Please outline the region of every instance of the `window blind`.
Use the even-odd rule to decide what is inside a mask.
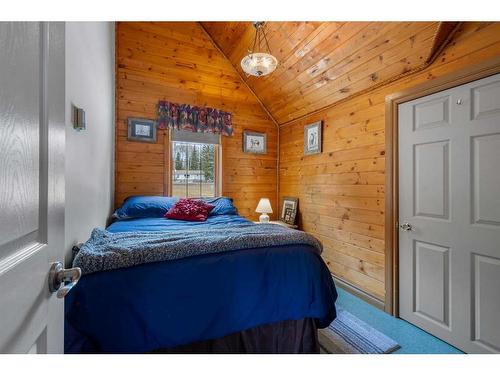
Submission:
[[[212,133],[198,133],[189,131],[185,131],[171,130],[171,141],[184,142],[198,143],[213,144],[220,144],[220,135]]]

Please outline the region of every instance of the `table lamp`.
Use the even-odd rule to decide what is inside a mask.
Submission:
[[[260,217],[259,218],[260,223],[267,223],[269,222],[269,218],[268,213],[273,213],[270,201],[268,198],[261,198],[256,209],[256,212],[261,213]]]

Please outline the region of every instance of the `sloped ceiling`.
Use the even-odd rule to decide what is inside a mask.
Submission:
[[[279,59],[279,66],[271,75],[257,78],[245,75],[239,63],[253,41],[254,29],[250,22],[202,22],[201,25],[238,71],[278,124],[284,124],[393,79],[401,75],[425,66],[442,44],[446,43],[457,23],[451,22],[266,22],[265,28],[271,51]]]

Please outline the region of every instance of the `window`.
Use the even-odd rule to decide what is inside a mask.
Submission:
[[[218,183],[217,179],[218,173],[218,151],[219,147],[218,143],[219,137],[212,134],[207,134],[191,133],[179,131],[172,132],[171,155],[172,166],[171,171],[171,195],[181,197],[214,197],[218,195]]]

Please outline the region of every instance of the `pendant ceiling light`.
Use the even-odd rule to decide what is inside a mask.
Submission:
[[[271,53],[267,39],[263,27],[265,22],[253,22],[253,26],[255,27],[255,36],[252,49],[248,49],[248,55],[244,56],[241,62],[241,66],[244,72],[250,75],[260,77],[271,73],[276,69],[278,62],[276,58]],[[267,50],[261,49],[262,43]]]

